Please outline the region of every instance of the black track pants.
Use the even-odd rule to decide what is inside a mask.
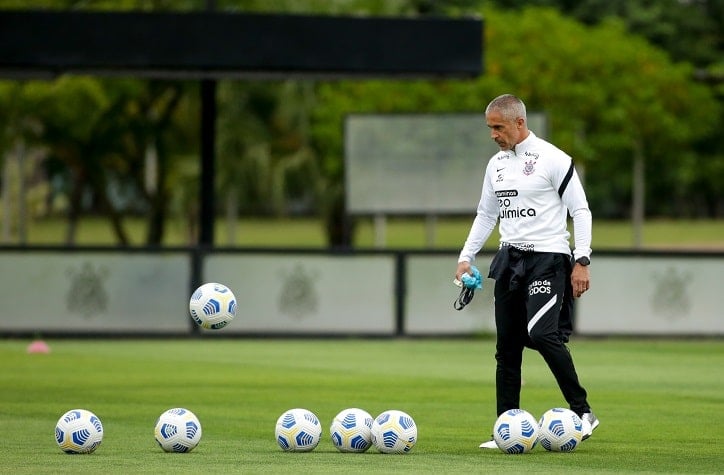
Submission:
[[[521,372],[523,350],[526,346],[535,349],[541,354],[554,376],[570,408],[579,415],[590,411],[585,389],[580,385],[571,354],[565,344],[570,330],[570,257],[564,254],[523,252],[510,248],[503,248],[498,254],[491,265],[490,277],[496,279],[495,290],[495,315],[497,336],[496,351],[496,395],[498,416],[509,409],[520,408]],[[562,307],[565,313],[561,317]]]

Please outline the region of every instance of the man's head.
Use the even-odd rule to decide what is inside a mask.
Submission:
[[[487,107],[485,112],[486,116],[486,122],[491,132],[491,138],[497,143],[501,150],[511,150],[528,136],[529,132],[527,126],[526,108],[523,102],[516,97],[510,94],[504,94],[493,99]]]

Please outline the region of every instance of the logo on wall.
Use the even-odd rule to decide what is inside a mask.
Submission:
[[[79,269],[77,268],[69,268],[67,272],[70,278],[70,287],[66,295],[66,307],[69,313],[78,314],[86,319],[91,319],[98,314],[103,313],[107,310],[109,301],[107,291],[105,290],[103,282],[108,275],[108,269],[103,266],[96,268],[89,262],[84,262]]]
[[[689,272],[679,271],[675,268],[670,268],[662,273],[654,273],[653,277],[655,287],[651,299],[651,304],[655,315],[659,315],[670,321],[686,318],[690,311],[691,307],[691,300],[688,294],[687,288],[691,281],[692,276]]]
[[[279,299],[279,311],[296,319],[302,319],[308,315],[316,313],[318,308],[318,293],[315,287],[315,282],[317,278],[317,273],[306,270],[303,265],[297,263],[291,271],[285,273]]]

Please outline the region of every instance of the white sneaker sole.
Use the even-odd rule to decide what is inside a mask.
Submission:
[[[498,450],[498,446],[494,440],[489,440],[480,444],[479,448],[484,449],[493,449]]]
[[[598,419],[596,419],[593,424],[589,424],[586,420],[584,428],[588,429],[585,433],[582,438],[582,440],[587,440],[592,434],[594,430],[598,427],[600,423]]]

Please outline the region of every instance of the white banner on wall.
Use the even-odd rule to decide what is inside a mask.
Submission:
[[[39,252],[0,253],[0,299],[3,303],[0,313],[0,330],[24,331],[95,332],[187,332],[192,322],[188,313],[188,299],[190,268],[188,254],[179,254],[100,252]]]
[[[347,211],[352,214],[422,214],[471,213],[479,201],[485,167],[488,160],[500,150],[490,136],[483,113],[431,113],[427,114],[350,114],[345,117],[344,129],[345,186]],[[528,111],[528,125],[539,136],[545,138],[547,133],[547,123],[545,114]]]
[[[457,263],[457,255],[443,256],[434,256],[412,255],[407,258],[405,309],[406,307],[405,333],[411,335],[439,335],[494,334],[495,328],[493,301],[494,280],[488,279],[483,280],[483,289],[475,291],[473,301],[462,310],[458,311],[453,308],[453,303],[460,293],[460,289],[452,284]],[[491,256],[479,254],[474,264],[480,271],[483,276],[487,275]]]
[[[368,334],[393,335],[396,329],[395,306],[395,260],[393,255],[347,255],[343,256],[294,254],[240,254],[224,253],[208,255],[204,260],[203,272],[204,282],[218,282],[227,285],[235,294],[238,305],[236,318],[223,330],[224,334],[238,333],[251,334],[259,333],[308,334]]]
[[[604,334],[637,335],[724,335],[724,292],[722,288],[722,275],[724,264],[721,258],[658,256],[635,257],[623,255],[594,257],[591,268],[592,288],[577,302],[576,329],[578,333],[587,335]]]

